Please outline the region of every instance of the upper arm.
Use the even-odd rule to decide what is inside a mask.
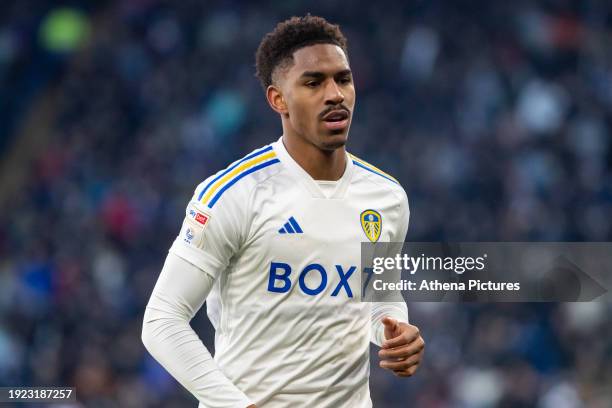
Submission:
[[[172,253],[169,253],[152,293],[148,304],[144,322],[147,323],[158,318],[172,316],[179,319],[189,321],[203,305],[214,284],[214,278],[186,260]]]

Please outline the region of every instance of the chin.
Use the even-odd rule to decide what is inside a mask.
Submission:
[[[335,150],[345,146],[347,142],[348,137],[347,130],[342,130],[331,133],[329,133],[322,138],[321,146],[322,150]]]

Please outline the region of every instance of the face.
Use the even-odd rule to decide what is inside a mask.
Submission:
[[[347,141],[355,100],[355,90],[348,61],[341,47],[330,44],[317,44],[301,48],[293,53],[293,64],[288,67],[278,69],[274,79],[276,92],[268,93],[268,97],[272,96],[271,104],[283,117],[285,131],[290,132],[323,150],[333,150],[344,145]]]

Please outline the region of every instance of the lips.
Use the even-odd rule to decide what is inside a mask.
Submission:
[[[337,122],[342,121],[346,119],[348,119],[349,115],[345,110],[335,110],[330,112],[323,116],[323,120],[327,122]]]
[[[323,116],[323,120],[325,127],[329,130],[340,130],[345,128],[348,126],[349,118],[349,113],[344,110],[335,110],[330,112]]]

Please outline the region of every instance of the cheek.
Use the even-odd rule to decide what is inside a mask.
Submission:
[[[356,96],[354,87],[351,87],[347,92],[345,95],[345,99],[351,106],[352,108],[355,104]]]
[[[316,125],[315,120],[319,112],[315,108],[312,104],[305,100],[294,100],[292,104],[288,105],[289,113],[292,122],[295,128],[303,128],[310,127]]]

